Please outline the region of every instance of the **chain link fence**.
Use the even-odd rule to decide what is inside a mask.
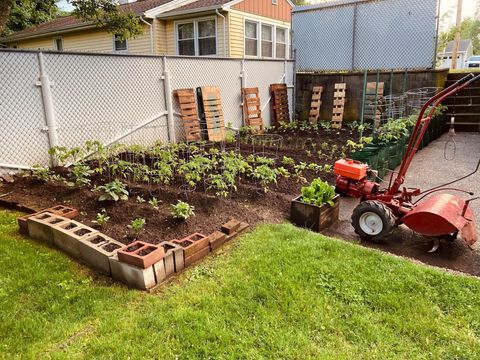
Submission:
[[[294,61],[274,61],[210,58],[196,58],[47,52],[35,51],[0,50],[0,144],[0,173],[16,169],[30,168],[33,164],[46,165],[51,161],[47,151],[54,145],[70,147],[81,146],[88,140],[97,140],[107,145],[117,142],[147,146],[160,142],[181,141],[185,138],[177,101],[172,92],[177,89],[205,86],[218,86],[221,90],[225,122],[234,128],[243,126],[241,87],[258,87],[260,91],[265,126],[270,124],[269,87],[271,83],[287,83],[290,90],[290,99],[293,101]],[[294,108],[291,102],[290,112]]]
[[[296,7],[293,13],[293,43],[297,56],[297,67],[299,71],[340,71],[377,69],[381,70],[402,69],[425,69],[434,68],[438,27],[437,22],[437,0],[359,0],[344,0],[315,5]]]

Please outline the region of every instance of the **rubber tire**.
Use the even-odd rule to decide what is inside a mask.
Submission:
[[[355,233],[359,235],[362,240],[370,241],[375,242],[380,242],[390,235],[393,231],[395,227],[396,219],[391,209],[381,202],[371,200],[362,202],[355,208],[351,217],[352,225],[355,231]],[[371,235],[364,232],[361,228],[359,222],[361,215],[366,212],[373,212],[377,214],[382,219],[383,227],[382,231],[377,235]]]

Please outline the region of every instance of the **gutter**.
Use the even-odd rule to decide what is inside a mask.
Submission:
[[[223,56],[227,56],[226,38],[226,17],[221,14],[217,8],[215,13],[223,19]]]
[[[149,26],[150,44],[150,50],[151,54],[154,54],[154,48],[153,25],[151,24],[143,18],[143,16],[142,14],[139,18],[139,20],[148,26]]]

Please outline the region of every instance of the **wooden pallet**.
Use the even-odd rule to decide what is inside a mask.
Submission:
[[[322,104],[321,98],[323,90],[323,86],[314,86],[312,92],[312,98],[309,116],[309,122],[312,124],[317,124],[320,114],[320,108]]]
[[[384,92],[384,82],[379,82],[377,87],[377,82],[369,82],[367,83],[365,99],[366,104],[373,104],[377,99],[377,107],[375,108],[371,106],[370,107],[366,107],[365,112],[365,119],[373,121],[376,128],[380,127],[380,124],[382,109],[381,105],[382,103]]]
[[[195,97],[195,93],[194,89],[179,89],[174,91],[174,95],[178,97],[179,104],[187,143],[188,142],[197,141],[201,141],[201,132],[200,125]]]
[[[271,99],[272,125],[277,126],[283,123],[288,123],[290,120],[289,114],[288,91],[286,84],[271,84],[270,87]]]
[[[225,138],[225,131],[224,116],[222,106],[220,89],[217,87],[206,86],[200,88],[201,99],[203,112],[202,117],[208,136],[208,140],[216,142],[223,141]]]
[[[243,105],[244,121],[246,126],[251,127],[257,130],[257,133],[263,133],[264,129],[259,92],[259,88],[242,88],[243,101]]]
[[[332,124],[332,128],[336,129],[340,129],[342,126],[343,118],[343,114],[345,107],[345,103],[347,92],[347,83],[340,83],[335,85],[335,91],[333,94],[333,101]]]

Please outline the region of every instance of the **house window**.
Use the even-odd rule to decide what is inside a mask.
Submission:
[[[216,21],[213,17],[212,19],[205,19],[177,24],[177,52],[179,55],[192,56],[200,56],[217,55],[217,46]]]
[[[55,39],[54,40],[54,49],[58,51],[63,51],[63,39],[61,38],[57,38]]]
[[[286,59],[287,47],[287,29],[277,27],[276,30],[276,58]]]
[[[184,55],[195,56],[195,39],[194,22],[189,23],[178,24],[178,55]]]
[[[250,56],[258,56],[258,23],[247,21],[245,23],[245,55]]]
[[[200,56],[209,55],[216,55],[216,23],[214,19],[211,20],[201,21],[198,22],[198,46],[199,52],[198,50]]]
[[[273,26],[269,25],[262,24],[262,57],[273,57]]]
[[[114,51],[127,51],[127,40],[123,40],[120,35],[115,35],[114,38]]]

